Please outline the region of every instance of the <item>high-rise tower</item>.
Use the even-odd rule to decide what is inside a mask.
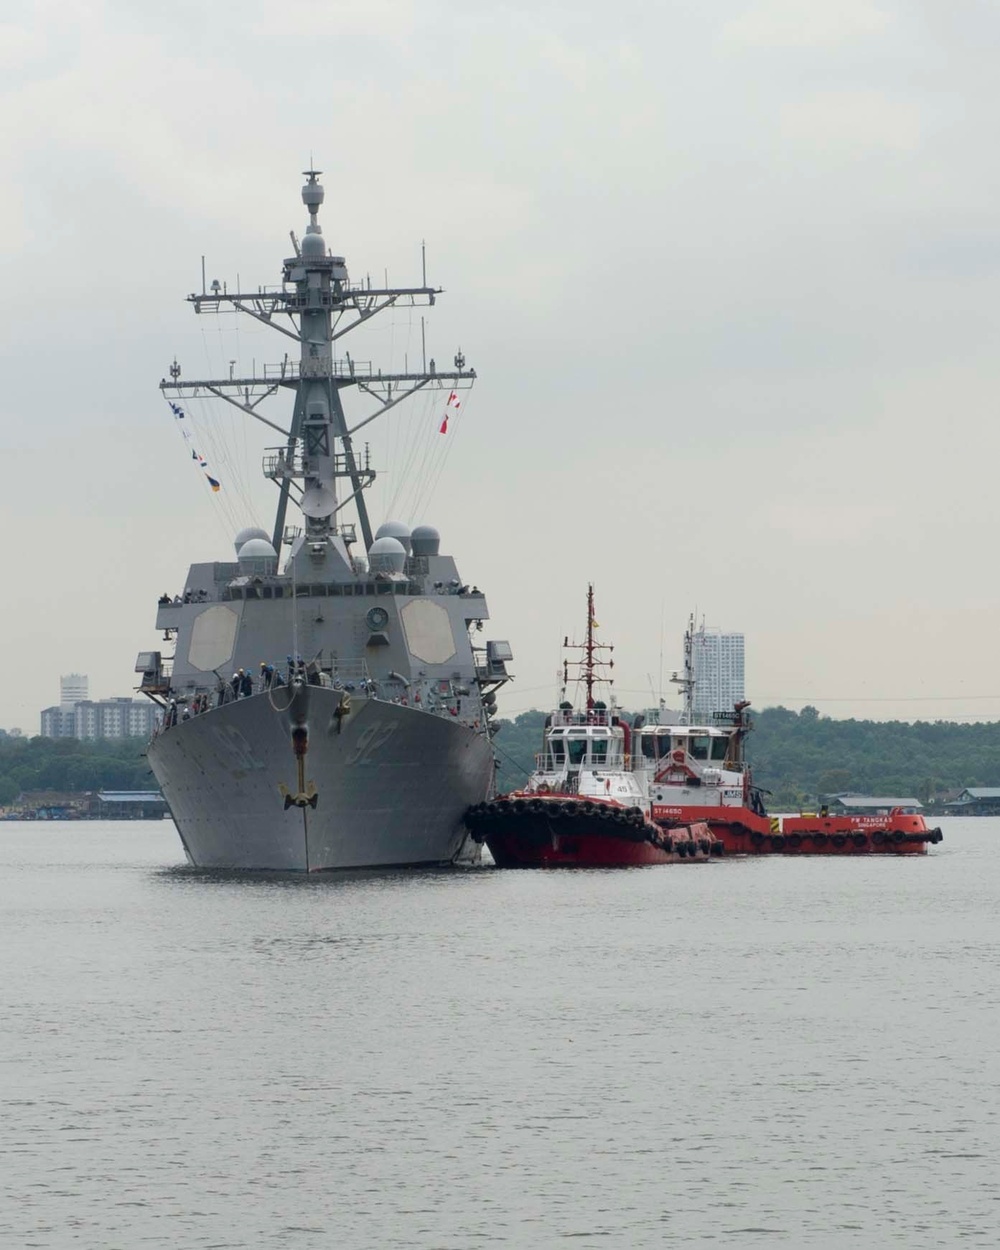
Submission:
[[[693,674],[692,711],[696,718],[720,712],[732,712],[733,704],[745,698],[744,655],[744,635],[740,633],[725,633],[716,628],[708,627],[703,623],[691,632]]]
[[[89,697],[89,676],[76,673],[60,676],[60,708],[70,710],[79,702],[86,701]]]

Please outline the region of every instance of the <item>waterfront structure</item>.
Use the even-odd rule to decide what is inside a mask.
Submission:
[[[113,820],[162,819],[167,811],[165,801],[157,791],[89,791],[67,792],[44,790],[27,790],[18,794],[4,819],[39,820]]]
[[[955,800],[944,804],[949,815],[991,816],[1000,815],[1000,787],[969,787],[962,790]]]
[[[913,797],[878,796],[848,793],[844,793],[830,796],[825,804],[831,814],[868,815],[885,815],[895,811],[907,814],[923,812],[923,804],[917,799]]]
[[[90,817],[94,819],[109,820],[161,819],[167,815],[167,807],[162,795],[157,791],[102,791],[94,795],[89,811]]]
[[[744,650],[744,635],[740,633],[724,632],[718,628],[708,627],[703,623],[692,631],[691,643],[694,684],[692,694],[692,712],[695,718],[710,716],[718,712],[731,712],[734,705],[745,699]]]

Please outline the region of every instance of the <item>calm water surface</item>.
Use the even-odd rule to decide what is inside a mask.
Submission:
[[[169,824],[0,825],[0,1244],[14,1248],[368,1248],[756,1246],[933,1248],[1000,1244],[1000,1066],[997,1031],[1000,988],[1000,820],[942,821],[947,839],[925,859],[772,859],[606,872],[474,872],[365,874],[321,879],[213,876],[186,869]]]

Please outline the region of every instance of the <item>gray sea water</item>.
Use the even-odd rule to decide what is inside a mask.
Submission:
[[[0,825],[0,1243],[5,1247],[346,1248],[585,1247],[992,1247],[1000,1243],[1000,1065],[997,1030],[1000,987],[1000,820],[942,821],[947,838],[926,859],[762,859],[617,871],[386,873],[315,879],[205,875],[186,868],[170,824]]]

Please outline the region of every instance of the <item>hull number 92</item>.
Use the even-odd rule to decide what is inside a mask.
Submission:
[[[398,722],[388,722],[369,726],[359,735],[353,752],[347,761],[347,765],[355,765],[369,762],[372,758],[386,743],[393,735],[398,727]]]

